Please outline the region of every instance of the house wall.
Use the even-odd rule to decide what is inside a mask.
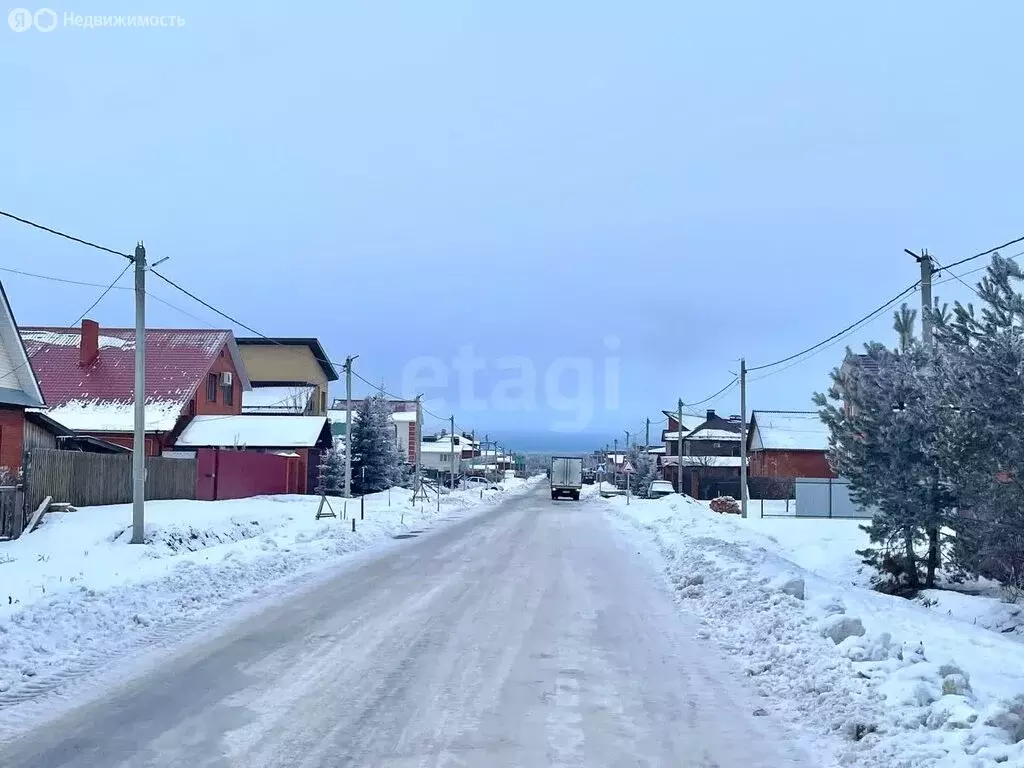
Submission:
[[[19,472],[22,467],[24,448],[24,409],[15,407],[0,407],[0,467],[8,470],[13,473]]]
[[[688,456],[740,456],[740,444],[738,440],[712,441],[714,440],[689,440],[684,437],[683,444],[684,450],[684,454]]]
[[[186,408],[186,415],[220,415],[241,414],[242,400],[242,392],[238,372],[226,345],[220,352],[208,371],[202,378],[195,394],[190,404]],[[207,396],[207,377],[211,372],[218,375],[224,372],[233,372],[232,401],[230,405],[224,404],[224,388],[218,386],[216,401],[210,401]]]
[[[52,433],[44,429],[33,423],[26,420],[24,423],[24,451],[30,451],[36,449],[54,449],[58,447],[56,436]]]
[[[308,384],[317,387],[317,392],[313,399],[312,415],[322,416],[326,414],[328,403],[328,384],[327,377],[307,345],[264,345],[242,344],[239,346],[249,379],[254,383],[264,382]]]
[[[832,478],[837,477],[832,471],[824,451],[763,450],[752,453],[748,467],[751,476],[791,478]]]

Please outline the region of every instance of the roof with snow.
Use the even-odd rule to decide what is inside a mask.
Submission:
[[[0,403],[8,405],[39,407],[44,405],[43,394],[36,374],[25,346],[19,335],[18,327],[2,284],[0,282]]]
[[[195,416],[175,443],[175,448],[224,447],[274,448],[307,448],[316,446],[328,422],[324,416],[235,415],[226,416]]]
[[[682,456],[682,465],[685,467],[740,467],[742,462],[741,456]],[[679,456],[666,456],[662,461],[662,466],[676,466],[679,462]]]
[[[415,411],[396,411],[391,414],[391,419],[393,423],[416,423],[416,415]],[[332,422],[342,424],[347,423],[347,411],[344,409],[328,409],[327,416]],[[352,409],[353,422],[358,418],[358,413],[356,409]]]
[[[705,422],[706,416],[702,415],[695,415],[684,412],[682,415],[682,427],[684,431],[690,431],[700,426]],[[662,413],[669,419],[676,420],[678,416],[678,411],[663,410]]]
[[[71,429],[93,431],[131,431],[133,427],[135,330],[122,328],[100,328],[98,339],[99,353],[92,362],[84,366],[80,365],[81,328],[23,327],[20,333],[46,400],[48,415]],[[230,330],[150,329],[146,331],[145,397],[147,430],[168,431],[201,384],[222,349],[226,349],[232,358],[242,391],[250,389],[243,362]]]
[[[315,386],[256,386],[242,395],[242,414],[289,414],[300,415],[304,413],[309,405],[310,400],[316,390]]]
[[[706,427],[704,427],[684,436],[684,442],[688,440],[730,441],[731,440],[739,441],[741,438],[739,430],[735,431]]]
[[[766,450],[790,450],[823,451],[828,450],[829,432],[817,412],[764,411],[754,410],[752,414],[750,441],[751,451]]]

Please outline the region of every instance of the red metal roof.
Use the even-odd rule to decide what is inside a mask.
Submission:
[[[99,328],[99,355],[89,366],[79,366],[81,328],[21,327],[20,332],[49,408],[55,408],[73,401],[92,401],[110,403],[129,403],[134,401],[134,329],[116,328]],[[186,404],[202,381],[219,353],[232,339],[232,332],[224,330],[152,329],[146,331],[146,402],[175,403]]]

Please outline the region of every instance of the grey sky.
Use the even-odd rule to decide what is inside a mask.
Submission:
[[[741,354],[753,365],[783,357],[838,330],[916,279],[918,267],[901,249],[925,247],[949,262],[1024,233],[1017,186],[1022,164],[1016,99],[1023,68],[1017,51],[1024,7],[1016,2],[819,3],[377,2],[220,4],[171,0],[164,3],[80,3],[57,14],[176,13],[184,28],[0,31],[7,108],[2,129],[0,188],[3,208],[123,249],[144,237],[152,258],[170,257],[165,273],[268,335],[319,335],[335,359],[358,353],[357,371],[394,389],[403,386],[411,359],[428,354],[447,364],[468,344],[487,361],[474,393],[486,403],[506,374],[495,368],[501,355],[527,355],[537,370],[536,408],[499,407],[459,413],[465,387],[451,386],[447,403],[468,427],[542,429],[562,421],[542,389],[544,371],[559,357],[591,358],[596,369],[588,430],[616,433],[676,402],[703,398],[727,382]],[[0,221],[0,265],[89,281],[110,281],[123,266],[115,259]],[[22,324],[66,324],[99,292],[0,273]],[[842,344],[750,386],[751,408],[803,409],[841,353]],[[621,339],[618,405],[607,409],[601,375],[609,335]],[[130,324],[131,296],[120,290],[91,313],[103,324]],[[156,303],[148,315],[153,325],[192,326],[196,321]],[[225,322],[156,284],[153,293],[220,327]],[[888,338],[888,316],[848,340]],[[943,297],[966,297],[964,286],[953,282],[936,290]],[[739,411],[735,391],[715,405],[724,412]]]

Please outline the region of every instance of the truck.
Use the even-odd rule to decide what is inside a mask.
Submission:
[[[549,474],[551,495],[552,501],[562,497],[569,498],[578,501],[582,487],[583,461],[582,457],[562,457],[556,456],[552,458]]]

